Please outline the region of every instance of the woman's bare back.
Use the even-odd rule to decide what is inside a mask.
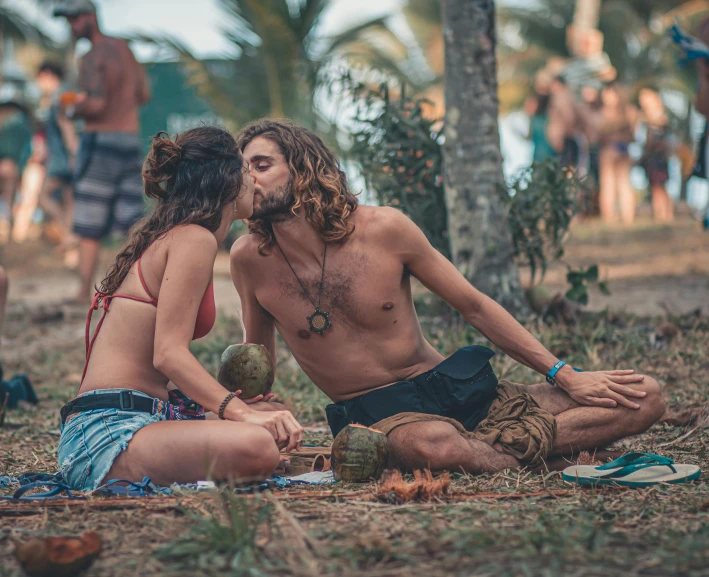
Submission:
[[[124,298],[113,298],[109,300],[108,311],[92,349],[89,363],[79,393],[97,389],[127,388],[141,391],[153,397],[167,400],[166,386],[169,379],[153,367],[155,328],[157,308],[147,302],[139,302]],[[140,266],[149,294],[143,287],[138,274],[138,263],[134,264],[116,294],[126,295],[148,300],[152,297],[158,299],[161,280],[167,263],[167,248],[174,235],[180,232],[175,229],[147,249],[141,258]],[[101,309],[93,314],[92,336],[102,313]]]

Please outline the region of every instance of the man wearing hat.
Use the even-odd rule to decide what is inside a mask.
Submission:
[[[100,240],[113,230],[126,230],[144,214],[141,172],[143,154],[139,139],[139,125],[138,108],[150,100],[150,87],[144,71],[135,58],[125,40],[107,36],[101,33],[97,19],[95,7],[90,0],[69,0],[54,10],[54,15],[66,17],[75,40],[85,38],[91,41],[92,48],[81,60],[79,68],[79,92],[75,95],[65,94],[62,102],[68,115],[83,119],[85,126],[80,143],[74,171],[75,207],[73,227],[80,240],[79,251],[80,255],[79,270],[81,285],[77,300],[87,303],[91,299],[93,279],[98,259]]]

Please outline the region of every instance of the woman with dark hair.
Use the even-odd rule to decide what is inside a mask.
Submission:
[[[232,135],[218,127],[200,127],[182,133],[173,140],[161,132],[155,137],[143,168],[145,194],[156,202],[150,214],[136,225],[94,298],[87,322],[87,356],[78,397],[62,408],[62,431],[57,454],[65,481],[76,490],[95,490],[105,479],[118,478],[138,482],[146,475],[159,485],[193,482],[210,477],[216,480],[259,480],[271,475],[280,460],[279,445],[293,451],[302,443],[302,428],[284,407],[255,398],[247,405],[219,384],[197,361],[188,348],[191,340],[207,335],[216,318],[212,278],[216,252],[235,219],[248,218],[252,215],[254,187]],[[89,334],[91,313],[102,304],[104,311],[92,338]],[[178,387],[168,391],[169,381]]]

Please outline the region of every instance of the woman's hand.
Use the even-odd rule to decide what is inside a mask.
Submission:
[[[286,452],[300,449],[303,441],[303,428],[289,411],[258,411],[249,409],[246,413],[243,414],[242,421],[258,425],[264,428],[270,432],[279,448],[286,448]]]
[[[240,396],[242,392],[241,390],[237,390],[236,394],[242,402],[248,405],[253,404],[260,402],[269,402],[275,395],[271,392],[266,393],[265,396],[262,394],[255,397],[250,398],[246,399],[242,399]]]
[[[567,365],[557,372],[556,380],[559,385],[573,400],[582,405],[612,408],[622,406],[632,409],[640,409],[639,405],[630,399],[635,398],[642,398],[646,396],[646,392],[625,385],[641,383],[644,379],[644,375],[637,374],[632,370],[623,370],[584,372],[574,372],[572,368]]]

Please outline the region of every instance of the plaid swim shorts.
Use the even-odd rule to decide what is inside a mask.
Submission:
[[[81,237],[99,240],[115,230],[125,231],[144,215],[146,206],[143,195],[142,170],[143,155],[138,135],[134,133],[104,132],[89,132],[82,134],[74,173],[75,209],[73,227],[75,233]]]

